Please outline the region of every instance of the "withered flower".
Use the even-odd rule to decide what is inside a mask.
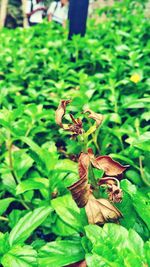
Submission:
[[[107,222],[118,222],[119,219],[122,218],[122,215],[120,211],[110,203],[107,199],[102,199],[104,198],[97,199],[91,194],[89,197],[89,199],[85,207],[86,213],[88,218],[88,222],[91,224],[95,224],[102,225]]]
[[[101,178],[98,183],[99,186],[103,186],[104,184],[107,185],[107,191],[109,199],[111,202],[118,203],[122,201],[123,194],[121,188],[120,190],[120,185],[119,180],[114,177],[103,177],[105,178]]]
[[[86,109],[85,108],[84,113],[89,113],[88,118],[94,119],[96,122],[96,127],[98,128],[101,124],[103,120],[103,115],[98,113],[96,113],[90,109]]]
[[[62,100],[59,105],[55,113],[55,122],[62,128],[66,131],[72,132],[73,133],[73,137],[79,136],[78,135],[83,133],[83,127],[82,122],[79,118],[75,119],[71,113],[70,115],[72,122],[72,124],[68,124],[67,127],[62,123],[62,121],[66,111],[66,106],[72,101],[70,100]]]
[[[75,119],[71,113],[70,115],[72,122],[72,124],[68,124],[67,127],[62,121],[66,111],[66,106],[72,101],[70,100],[62,100],[59,105],[55,113],[55,120],[56,124],[57,124],[66,131],[68,131],[72,133],[72,138],[73,138],[79,135],[84,133],[84,131],[82,121],[80,118]],[[83,112],[86,113],[86,112],[91,113],[87,116],[90,118],[94,119],[96,122],[96,126],[94,126],[94,132],[101,123],[103,119],[103,116],[100,114],[96,113],[89,109],[87,109]]]
[[[75,137],[76,136],[83,133],[83,127],[82,122],[79,118],[75,119],[71,113],[70,116],[72,120],[73,123],[68,125],[68,130],[73,133],[74,133]]]
[[[109,198],[110,201],[116,203],[120,203],[122,200],[122,196],[123,198],[122,194],[122,190],[115,185],[111,185],[113,186],[109,186],[107,190]]]

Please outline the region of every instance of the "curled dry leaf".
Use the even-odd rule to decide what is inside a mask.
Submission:
[[[96,122],[96,127],[99,127],[101,124],[103,120],[103,115],[98,113],[96,113],[90,109],[86,109],[85,108],[84,113],[89,113],[88,117],[95,120]]]
[[[88,179],[88,170],[90,162],[90,159],[88,154],[87,153],[83,153],[83,151],[80,155],[78,162],[78,170],[80,179],[84,179],[84,178]]]
[[[68,188],[70,191],[72,195],[72,196],[79,208],[81,208],[85,206],[89,198],[90,192],[91,192],[90,188],[90,184],[88,184],[88,182],[86,178],[83,179],[78,181],[69,187]]]
[[[128,165],[124,166],[119,163],[120,162],[115,161],[109,156],[100,156],[96,158],[95,157],[91,148],[90,150],[89,148],[88,153],[90,157],[90,160],[93,166],[98,169],[102,169],[105,173],[107,175],[112,176],[116,176],[121,174],[130,166]]]
[[[56,124],[57,124],[61,127],[63,128],[62,120],[64,115],[65,115],[66,107],[71,101],[72,100],[62,100],[59,105],[55,113],[55,120]]]
[[[94,161],[92,161],[93,166],[99,169],[100,169],[104,170],[106,175],[115,176],[120,174],[124,172],[128,167],[129,166],[124,166],[122,165],[118,162],[113,160],[111,157],[107,156],[101,156],[97,157]]]
[[[102,198],[98,199],[94,199],[96,198],[91,194],[89,197],[89,199],[85,207],[86,213],[88,218],[88,222],[91,224],[95,224],[102,225],[107,222],[118,222],[119,219],[122,218],[122,215],[120,211],[115,207],[107,200]]]

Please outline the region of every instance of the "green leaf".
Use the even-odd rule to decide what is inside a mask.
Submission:
[[[0,201],[0,215],[2,215],[7,209],[10,204],[14,201],[16,200],[13,198],[6,198],[1,200]]]
[[[46,206],[35,209],[36,210],[32,211],[27,213],[24,217],[20,219],[16,225],[12,230],[10,233],[9,239],[9,243],[11,247],[13,244],[20,243],[24,242],[32,233],[39,225],[41,225],[50,213],[52,210],[52,208],[50,207],[44,207]]]
[[[62,241],[57,241],[48,243],[43,247],[39,250],[38,263],[40,267],[44,267],[48,266],[53,267],[60,267],[65,266],[69,264],[77,262],[84,259],[84,251],[81,244],[81,241],[71,240],[64,240]]]
[[[132,229],[130,229],[128,233],[128,237],[132,245],[133,240],[136,240],[136,242],[134,242],[134,247],[133,245],[131,249],[134,250],[135,254],[139,254],[143,255],[144,251],[143,252],[144,244],[144,243],[140,236]]]
[[[134,138],[130,137],[126,139],[127,140],[125,141],[133,146],[138,148],[144,151],[150,151],[150,141],[149,143],[150,137],[150,132],[145,132],[145,133],[136,138]]]
[[[139,173],[137,171],[133,170],[127,170],[126,173],[126,177],[135,184],[140,185],[142,185],[142,180]]]
[[[16,225],[20,218],[24,216],[26,214],[26,210],[20,210],[14,209],[10,212],[12,213],[9,213],[8,217],[9,221],[9,226],[11,229]]]
[[[62,220],[61,221],[60,217],[57,217],[55,222],[52,226],[52,232],[59,236],[70,236],[76,233],[76,230],[75,230],[67,224]]]
[[[34,161],[33,160],[24,150],[21,150],[13,152],[13,166],[15,170],[16,175],[20,180],[23,176],[33,164]]]
[[[41,163],[41,167],[45,167],[44,156],[42,148],[39,146],[33,141],[29,138],[27,137],[21,137],[20,139],[29,146],[31,150],[33,150],[36,154],[38,158],[38,162],[37,163],[41,162],[39,163]]]
[[[149,231],[147,227],[143,222],[143,221],[138,215],[138,214],[135,209],[133,205],[133,202],[130,196],[124,190],[123,194],[123,198],[122,202],[117,205],[117,206],[122,213],[124,217],[120,220],[121,225],[128,229],[133,228],[141,237],[145,239],[149,238]],[[129,215],[130,213],[130,217]]]
[[[1,258],[9,249],[8,237],[8,233],[3,234],[3,233],[0,232],[0,261],[1,263]]]
[[[123,108],[127,108],[128,109],[133,108],[131,109],[137,108],[135,109],[141,108],[145,108],[146,103],[150,103],[150,98],[147,97],[147,98],[136,99],[131,101],[132,102],[128,102],[124,104],[123,103]]]
[[[36,156],[33,156],[36,163],[40,165],[41,168],[46,170],[48,172],[54,169],[56,162],[57,164],[58,157],[55,150],[54,149],[52,144],[49,144],[49,147],[47,147],[47,143],[42,147],[41,147],[34,142],[34,141],[27,137],[21,137],[20,139],[29,146],[31,150],[35,153]]]
[[[87,260],[88,266],[94,267],[94,261],[96,266],[98,266],[98,258],[102,265],[103,266],[132,266],[133,263],[137,264],[136,266],[140,267],[147,263],[146,256],[144,253],[144,242],[137,233],[133,230],[127,231],[124,227],[114,224],[108,223],[103,226],[99,232],[98,226],[94,225],[89,225],[85,227],[86,236],[92,242],[93,248],[92,250],[93,256],[87,254]],[[92,231],[93,228],[93,233]]]
[[[99,236],[99,238],[101,237],[102,229],[103,228],[101,228],[96,225],[89,225],[85,227],[85,230],[87,238],[91,241],[93,245],[97,242],[98,238]]]
[[[102,259],[104,258],[99,255],[95,254],[87,254],[86,257],[86,262],[88,267],[119,267],[121,266],[117,263],[114,263],[106,259]]]
[[[142,219],[145,223],[149,229],[150,231],[150,198],[144,194],[133,185],[129,181],[125,180],[124,179],[121,183],[121,186],[125,192],[129,194],[132,200],[133,205],[135,209],[138,214]]]
[[[71,196],[72,195],[64,195],[66,196],[55,198],[57,199],[52,200],[51,205],[52,203],[52,206],[61,219],[66,223],[77,231],[83,231],[83,226],[87,224],[85,214],[83,214],[81,209],[79,209],[74,201]]]
[[[144,249],[147,261],[148,262],[150,262],[150,240],[148,241],[144,244]]]
[[[48,188],[49,184],[49,183],[48,179],[44,178],[28,178],[27,180],[23,181],[17,185],[16,190],[16,194],[21,194],[27,191],[31,190],[35,190],[39,189],[39,190],[44,188]]]
[[[62,159],[64,160],[59,160],[55,167],[56,170],[68,172],[70,171],[76,173],[78,173],[78,168],[77,163],[68,159]]]
[[[18,246],[14,246],[4,255],[1,262],[3,266],[4,267],[34,267],[38,266],[37,263],[37,252],[30,246],[22,246],[24,247]]]

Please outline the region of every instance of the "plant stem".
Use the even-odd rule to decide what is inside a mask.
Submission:
[[[89,170],[89,176],[92,186],[94,189],[94,193],[95,197],[99,197],[99,187],[97,183],[97,181],[94,174],[93,169],[90,163]]]
[[[122,137],[119,138],[122,151],[124,151],[124,145],[122,139]]]
[[[98,132],[99,134],[100,125],[95,131],[95,132],[92,132],[91,134],[93,143],[94,143],[97,150],[100,155],[101,153],[101,152],[97,142],[97,136],[96,131],[99,131]],[[91,128],[92,126],[92,124],[88,118],[88,122],[90,126]],[[98,128],[99,128],[99,129],[98,130]]]
[[[142,157],[140,155],[139,159],[139,163],[141,176],[143,182],[148,186],[150,186],[149,182],[145,179],[144,174],[143,165],[142,161]]]
[[[8,147],[8,152],[9,162],[10,170],[16,184],[17,185],[18,185],[18,181],[13,168],[13,163],[11,150],[12,148],[12,142],[9,142]]]
[[[8,218],[1,216],[0,215],[0,220],[3,221],[9,221]]]
[[[13,166],[12,151],[12,143],[10,140],[8,143],[8,151],[9,163],[10,171],[17,186],[19,183],[19,182],[15,174]],[[25,204],[24,198],[21,194],[19,197],[19,199],[21,203],[25,208],[25,209],[30,210],[30,209],[26,203]]]
[[[26,135],[25,133],[25,137],[27,137],[32,129],[32,128],[34,124],[34,122],[33,119],[28,129],[27,130]]]
[[[84,132],[83,134],[78,136],[78,140],[82,147],[82,152],[86,153],[87,151],[87,141],[84,135]]]
[[[19,198],[20,202],[24,207],[25,209],[30,210],[29,206],[26,204],[24,199],[22,195],[20,195]]]
[[[114,112],[117,113],[118,113],[118,108],[116,96],[115,87],[113,86],[112,85],[111,90],[112,94],[114,98]]]
[[[144,172],[142,160],[142,156],[139,156],[139,164],[141,177],[142,181],[147,185],[150,186],[150,185],[147,180],[146,180],[144,176]],[[136,121],[135,125],[137,136],[138,138],[140,136],[139,121]]]

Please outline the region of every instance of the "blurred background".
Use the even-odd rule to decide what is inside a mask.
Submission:
[[[24,13],[23,10],[24,10],[24,6],[26,2],[26,0],[0,0],[0,10],[1,14],[0,18],[1,22],[0,21],[1,27],[4,25],[9,28],[11,28],[22,27],[23,25]],[[102,8],[107,6],[111,6],[116,2],[121,2],[118,0],[119,1],[109,0],[94,0],[92,4],[94,8],[94,9],[99,7]],[[135,1],[136,2],[140,2],[145,10],[145,15],[148,17],[150,17],[150,1],[141,1]],[[45,5],[48,7],[52,0],[45,0]],[[123,4],[126,5],[126,1],[121,1],[125,3]],[[26,24],[26,22],[24,22],[25,26]],[[130,1],[130,2],[134,2],[134,1]],[[3,13],[3,17],[2,15]]]

